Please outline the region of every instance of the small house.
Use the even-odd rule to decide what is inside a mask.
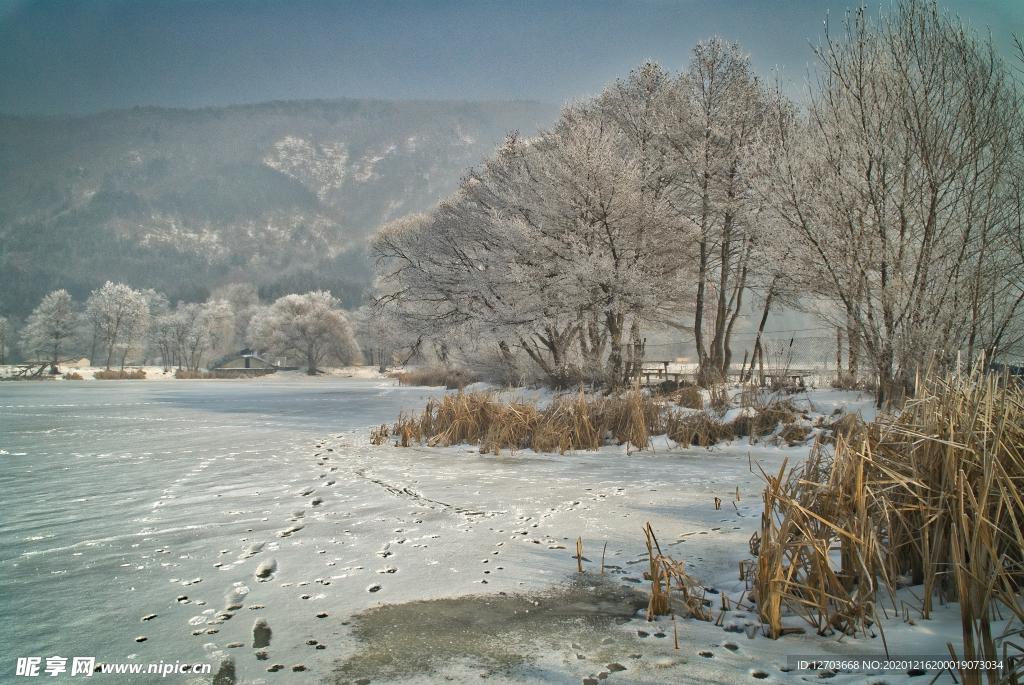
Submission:
[[[264,375],[276,372],[279,368],[273,363],[256,354],[253,350],[247,348],[224,356],[211,363],[209,367],[217,376],[242,375]]]

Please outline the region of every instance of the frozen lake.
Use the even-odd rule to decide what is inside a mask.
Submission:
[[[764,638],[748,641],[711,624],[678,621],[680,650],[674,649],[671,624],[627,621],[635,607],[622,591],[645,587],[642,525],[650,520],[666,552],[688,562],[688,571],[725,593],[743,593],[736,566],[759,523],[761,480],[748,466],[751,455],[768,470],[807,452],[741,444],[711,450],[666,448],[626,456],[623,448],[564,455],[478,455],[471,447],[406,449],[369,444],[369,430],[407,410],[420,409],[437,389],[399,388],[390,380],[274,378],[243,381],[1,383],[0,401],[0,644],[5,645],[0,680],[6,681],[18,657],[94,656],[98,663],[212,663],[235,659],[239,682],[458,681],[581,682],[618,663],[610,678],[623,683],[702,681],[748,682],[755,667],[784,680],[785,655]],[[810,636],[788,639],[786,652],[818,653],[822,642]],[[253,647],[253,626],[261,618],[273,629],[269,647]],[[574,554],[577,535],[584,537],[585,576],[578,576]],[[210,682],[210,676],[171,675],[178,682]],[[395,604],[466,597],[452,604]],[[606,621],[587,619],[597,606],[607,608]],[[121,676],[122,682],[153,682],[153,676]],[[608,573],[597,578],[604,543]],[[876,645],[851,642],[855,651],[875,651]],[[715,511],[715,496],[727,504]]]
[[[0,383],[0,479],[0,636],[5,662],[17,656],[92,655],[103,661],[117,661],[150,646],[133,638],[154,633],[159,621],[138,625],[153,604],[166,607],[170,576],[208,577],[218,571],[201,558],[207,549],[225,539],[234,547],[247,530],[269,527],[253,506],[270,506],[258,493],[261,489],[279,491],[284,484],[309,471],[311,449],[323,436],[356,430],[362,436],[370,425],[396,415],[403,403],[419,405],[426,394],[422,389],[394,388],[394,381],[277,380],[172,382]],[[157,661],[204,657],[202,645],[175,638],[161,647]],[[214,576],[202,589],[217,610],[228,583]],[[230,514],[236,503],[244,503],[245,513]],[[303,502],[288,502],[289,513]]]

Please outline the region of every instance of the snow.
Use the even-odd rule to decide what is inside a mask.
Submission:
[[[665,553],[687,562],[687,572],[734,600],[745,593],[737,572],[762,511],[760,466],[768,473],[804,458],[808,449],[753,445],[742,440],[710,449],[677,449],[661,437],[650,450],[627,454],[624,446],[558,456],[527,451],[481,456],[473,446],[396,448],[369,444],[369,428],[392,421],[401,410],[420,410],[435,389],[398,387],[392,379],[348,378],[341,374],[317,378],[291,377],[166,383],[3,383],[0,389],[0,640],[5,646],[4,670],[19,656],[92,655],[100,662],[211,661],[234,657],[241,683],[263,683],[300,678],[291,667],[303,664],[302,682],[330,678],[338,663],[382,647],[358,641],[359,614],[383,605],[458,597],[525,597],[542,605],[574,579],[598,597],[608,585],[647,589],[640,580],[646,561],[642,527],[649,521]],[[433,683],[442,675],[456,681],[581,682],[617,663],[626,668],[606,676],[613,683],[750,682],[755,671],[776,682],[817,681],[816,673],[786,671],[788,655],[883,655],[881,638],[797,635],[775,640],[725,630],[757,621],[754,612],[729,613],[722,626],[678,619],[678,651],[670,618],[605,625],[550,622],[508,627],[498,641],[516,646],[521,658],[509,671],[491,672],[469,659],[437,653],[430,667],[395,680]],[[960,647],[959,615],[955,606],[939,607],[931,620],[886,605],[885,638],[891,655],[944,655],[947,640]],[[797,402],[826,416],[839,406],[869,412],[870,397],[834,391],[798,396]],[[905,672],[838,673],[833,682],[910,682]],[[261,618],[273,631],[269,647],[253,648],[253,627]],[[584,575],[576,573],[576,537],[583,537]],[[209,682],[209,677],[176,675],[178,682]],[[284,664],[287,675],[267,673],[272,664]],[[599,561],[606,542],[605,575]],[[383,666],[374,683],[388,680]]]

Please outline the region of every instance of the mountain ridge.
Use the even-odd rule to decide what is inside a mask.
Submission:
[[[218,285],[236,281],[254,282],[268,299],[293,290],[331,288],[349,307],[356,306],[371,274],[362,241],[383,223],[407,213],[424,210],[455,190],[461,176],[514,130],[527,134],[556,120],[558,106],[524,101],[369,100],[346,98],[334,100],[292,100],[196,109],[141,107],[76,116],[0,115],[0,314],[24,317],[49,290],[64,287],[79,301],[108,279],[166,292],[171,299],[198,300]]]

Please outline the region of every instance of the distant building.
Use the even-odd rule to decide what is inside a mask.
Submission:
[[[261,357],[248,348],[224,356],[212,362],[208,367],[218,375],[223,371],[225,375],[238,373],[242,375],[263,375],[275,372],[280,368],[272,362]]]

